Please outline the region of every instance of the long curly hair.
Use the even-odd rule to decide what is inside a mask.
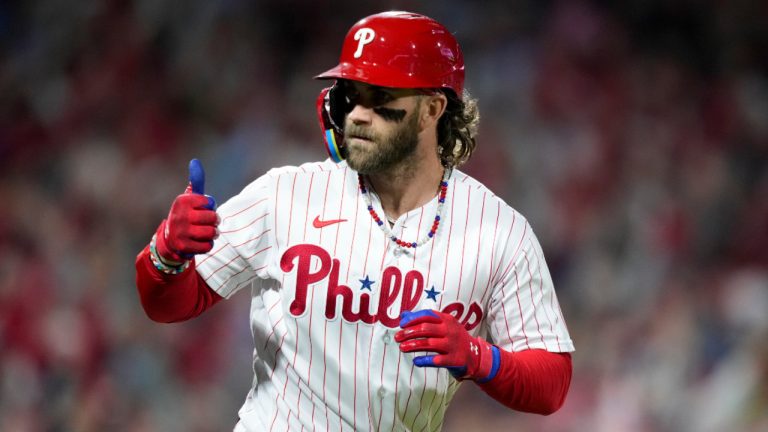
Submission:
[[[479,123],[479,112],[476,99],[472,98],[469,92],[465,89],[461,100],[450,90],[444,92],[448,100],[446,109],[439,121],[437,126],[438,154],[444,167],[456,167],[469,160],[477,144],[476,139]]]

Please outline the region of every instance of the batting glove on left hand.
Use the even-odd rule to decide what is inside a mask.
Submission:
[[[415,312],[407,311],[402,313],[400,323],[401,330],[395,334],[395,340],[399,343],[401,352],[434,352],[438,355],[428,355],[418,356],[413,359],[414,366],[422,367],[445,367],[456,378],[461,380],[470,379],[482,383],[491,380],[499,370],[500,360],[500,353],[499,348],[478,337],[473,337],[454,316],[442,312],[431,310],[420,310]]]
[[[205,173],[199,160],[193,158],[189,166],[189,184],[184,193],[176,197],[172,205],[167,219],[163,220],[156,232],[157,252],[160,258],[164,261],[175,263],[180,263],[193,258],[195,254],[205,253],[211,250],[214,239],[218,237],[218,229],[219,219],[215,211],[216,203],[213,197],[204,194]]]

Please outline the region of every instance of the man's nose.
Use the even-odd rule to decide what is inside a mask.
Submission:
[[[368,108],[360,104],[356,104],[348,114],[348,119],[355,124],[370,124],[372,119],[373,112],[372,108]]]

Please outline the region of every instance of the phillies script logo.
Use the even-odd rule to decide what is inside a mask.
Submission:
[[[379,322],[385,326],[392,328],[399,327],[400,312],[414,310],[424,293],[424,276],[414,269],[404,275],[397,267],[391,266],[384,269],[379,286],[379,298],[375,313],[370,312],[371,295],[367,293],[359,294],[359,311],[353,310],[354,293],[350,287],[339,283],[340,260],[331,257],[329,253],[321,247],[310,244],[301,244],[288,248],[280,259],[280,267],[286,274],[296,269],[296,286],[294,298],[289,306],[290,313],[297,317],[303,315],[307,306],[307,295],[309,286],[327,279],[327,292],[325,302],[325,317],[330,320],[336,319],[338,301],[341,301],[343,319],[349,322],[361,321],[368,324]],[[478,326],[484,315],[480,306],[474,301],[467,308],[462,302],[453,302],[442,308],[443,312],[453,315],[469,330]],[[313,258],[319,259],[321,266],[314,272],[310,271]],[[387,310],[399,301],[399,307],[392,316]]]
[[[363,50],[365,46],[373,41],[375,37],[375,30],[368,28],[360,28],[354,35],[354,40],[358,42],[357,48],[353,55],[354,58],[359,58],[362,56]]]

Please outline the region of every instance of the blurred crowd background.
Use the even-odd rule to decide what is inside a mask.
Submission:
[[[133,261],[186,183],[188,159],[200,157],[208,173],[207,191],[222,202],[271,167],[325,158],[314,106],[321,84],[310,77],[336,64],[345,31],[362,16],[388,9],[405,9],[430,15],[453,29],[465,52],[468,89],[480,100],[481,122],[478,151],[464,168],[528,217],[542,242],[575,347],[572,389],[563,410],[549,417],[510,412],[467,383],[457,395],[445,425],[445,431],[768,431],[768,12],[766,1],[633,0],[617,2],[500,0],[496,1],[124,0],[85,1],[0,1],[0,326],[0,431],[229,431],[251,382],[247,291],[187,324],[154,324],[142,313],[135,290]]]

